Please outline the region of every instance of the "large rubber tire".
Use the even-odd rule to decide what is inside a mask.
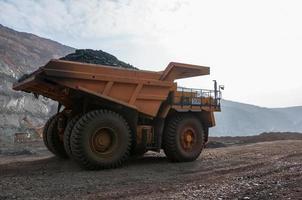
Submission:
[[[61,116],[59,115],[55,117],[54,117],[53,121],[52,119],[47,130],[47,143],[51,152],[58,157],[61,158],[65,159],[69,157],[68,156],[64,148],[64,146],[63,142],[60,137],[58,131],[58,123],[59,119]]]
[[[179,114],[169,119],[164,131],[163,140],[163,148],[166,155],[169,160],[173,162],[187,162],[196,160],[199,156],[204,146],[204,131],[203,127],[201,123],[194,115],[186,114]],[[184,136],[190,135],[188,139]]]
[[[70,139],[72,131],[77,121],[80,119],[81,115],[77,115],[75,116],[68,122],[66,127],[64,131],[64,147],[67,154],[71,159],[72,157],[72,153],[70,143]]]
[[[56,114],[54,115],[50,118],[48,120],[45,124],[44,126],[43,133],[43,141],[45,145],[50,152],[52,152],[52,149],[49,147],[47,139],[47,133],[49,126],[52,121],[53,120],[60,115]]]
[[[110,110],[95,110],[86,114],[79,119],[73,128],[70,140],[71,142],[71,148],[73,159],[80,164],[83,168],[91,170],[102,169],[115,168],[120,166],[128,159],[131,146],[131,133],[128,124],[122,116]]]

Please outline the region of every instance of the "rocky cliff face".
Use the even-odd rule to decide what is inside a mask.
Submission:
[[[23,119],[27,118],[29,122],[36,126],[43,124],[45,119],[49,116],[50,112],[56,107],[55,103],[45,98],[34,99],[33,95],[12,91],[12,84],[22,75],[33,71],[46,63],[49,59],[62,57],[74,51],[74,48],[69,47],[47,39],[41,38],[35,35],[26,33],[18,32],[6,27],[0,25],[0,142],[11,143],[15,133],[22,132],[27,132],[32,133],[30,125]]]

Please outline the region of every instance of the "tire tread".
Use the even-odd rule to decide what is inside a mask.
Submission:
[[[127,122],[126,121],[121,115],[115,112],[108,110],[103,109],[101,110],[95,110],[85,114],[78,120],[73,129],[72,132],[70,140],[70,144],[72,152],[72,155],[75,161],[77,161],[80,165],[86,169],[92,170],[105,169],[112,168],[116,168],[120,166],[128,159],[130,151],[131,143],[130,129]],[[117,161],[116,162],[105,165],[98,165],[88,159],[84,152],[83,152],[81,143],[84,132],[85,126],[92,120],[103,115],[111,115],[120,119],[124,124],[127,128],[127,133],[129,134],[129,138],[127,146],[127,149],[123,156]]]

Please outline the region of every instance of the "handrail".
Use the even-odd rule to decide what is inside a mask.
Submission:
[[[176,92],[175,93],[174,91],[172,104],[175,105],[180,105],[181,107],[186,106],[190,106],[192,109],[192,106],[208,107],[216,109],[220,109],[221,97],[222,99],[221,91],[218,91],[206,89],[198,89],[192,88],[178,87]]]

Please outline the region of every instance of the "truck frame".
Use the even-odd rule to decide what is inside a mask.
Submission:
[[[48,120],[44,127],[43,140],[47,148],[54,154],[62,158],[70,157],[86,169],[97,169],[114,168],[121,165],[132,155],[142,155],[149,150],[158,152],[163,149],[168,159],[174,162],[183,162],[192,161],[197,159],[208,140],[209,128],[215,126],[214,112],[220,111],[221,92],[216,83],[214,90],[197,89],[178,87],[175,80],[185,78],[210,74],[210,68],[201,66],[172,62],[168,65],[164,71],[157,72],[141,70],[126,69],[119,67],[115,67],[59,60],[49,60],[46,65],[14,84],[13,89],[27,92],[47,97],[59,103],[58,112]]]

